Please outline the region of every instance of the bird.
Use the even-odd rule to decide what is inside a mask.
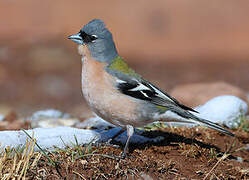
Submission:
[[[99,19],[93,19],[81,28],[79,32],[73,35],[68,36],[69,39],[78,44],[78,51],[81,56],[82,66],[82,71],[81,78],[82,84],[81,86],[83,95],[87,103],[93,112],[103,119],[113,124],[121,127],[127,130],[127,139],[121,155],[124,159],[127,154],[130,139],[134,132],[134,128],[145,126],[145,125],[155,121],[162,121],[166,122],[175,121],[180,121],[192,123],[198,123],[231,136],[235,135],[217,124],[205,119],[197,117],[197,116],[193,114],[198,112],[193,109],[184,105],[167,93],[163,91],[153,84],[145,79],[133,70],[122,57],[118,54],[116,46],[114,42],[112,34],[103,21]],[[169,111],[175,114],[184,120],[171,119],[164,114]]]

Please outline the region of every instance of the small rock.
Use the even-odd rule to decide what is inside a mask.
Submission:
[[[172,90],[170,94],[181,102],[181,103],[191,107],[195,107],[202,104],[215,97],[223,95],[233,95],[238,97],[246,101],[248,101],[246,95],[246,93],[241,89],[225,82],[213,82],[211,83],[197,83],[182,85],[177,86]]]
[[[63,118],[44,118],[46,119],[41,119],[38,121],[32,121],[31,124],[32,128],[38,128],[36,127],[45,128],[51,128],[61,126],[66,126],[70,127],[74,126],[78,121],[79,123],[79,120],[75,118],[61,119]]]
[[[34,113],[33,114],[30,119],[31,120],[33,120],[31,121],[43,118],[61,118],[65,119],[67,118],[71,118],[71,115],[66,113],[64,113],[58,110],[50,109],[46,109],[48,110],[41,110]]]
[[[138,175],[138,180],[153,180],[158,178],[153,178],[151,174],[150,176],[147,171],[147,173],[143,172],[141,172],[140,174],[140,178]]]
[[[203,170],[199,170],[195,172],[195,173],[199,175],[203,175],[204,174]]]
[[[237,97],[233,96],[219,96],[212,99],[203,105],[196,108],[195,109],[200,113],[195,113],[196,116],[209,120],[215,123],[222,124],[228,127],[228,128],[235,129],[239,127],[241,122],[241,117],[245,116],[248,110],[248,106],[246,102]]]
[[[57,110],[49,109],[48,110],[44,110],[35,112],[30,118],[27,118],[27,120],[31,121],[31,124],[32,128],[41,127],[47,128],[49,127],[66,126],[72,126],[78,122],[80,121],[76,118],[72,118],[70,114],[64,113]]]
[[[236,157],[236,161],[242,163],[243,163],[243,158],[241,157]]]
[[[88,163],[87,160],[80,160],[80,162],[82,165],[86,165]]]
[[[249,151],[249,144],[246,144],[244,148],[246,151]]]

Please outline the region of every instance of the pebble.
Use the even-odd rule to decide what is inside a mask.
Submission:
[[[72,118],[72,117],[70,114],[61,112],[61,111],[56,110],[52,109],[46,109],[48,110],[43,110],[35,112],[31,117],[27,118],[31,123],[31,127],[33,128],[42,127],[46,128],[50,127],[67,126],[73,126],[80,121],[76,118]]]
[[[224,96],[219,96],[212,99],[207,102],[203,105],[196,108],[195,109],[200,113],[195,113],[196,116],[209,120],[215,123],[221,124],[231,129],[236,129],[240,126],[242,118],[247,114],[248,110],[248,106],[246,102],[239,98],[235,96],[226,95]]]

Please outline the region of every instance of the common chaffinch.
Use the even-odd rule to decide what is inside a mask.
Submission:
[[[192,112],[196,112],[195,110],[182,104],[172,97],[158,88],[154,85],[143,78],[127,65],[123,58],[119,56],[114,43],[111,32],[107,29],[103,21],[98,19],[94,19],[84,26],[77,34],[67,37],[78,44],[79,44],[78,50],[80,55],[82,55],[82,91],[86,101],[92,110],[99,116],[105,120],[121,127],[126,127],[128,136],[122,156],[125,157],[127,151],[130,138],[134,132],[134,127],[140,127],[145,125],[154,121],[175,121],[196,122],[229,135],[234,136],[231,132],[212,122],[195,116]],[[170,119],[166,114],[167,110],[185,119],[184,120]]]

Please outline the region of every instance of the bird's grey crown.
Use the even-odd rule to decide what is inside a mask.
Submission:
[[[84,32],[89,35],[95,36],[97,39],[91,42],[87,43],[86,43],[91,54],[93,58],[94,58],[99,61],[104,62],[110,63],[114,58],[118,56],[118,55],[112,36],[111,32],[106,28],[106,26],[102,20],[98,19],[94,19],[84,26],[80,31],[81,32],[79,33]]]
[[[84,25],[82,29],[80,30],[90,35],[95,35],[99,37],[103,37],[108,36],[105,33],[106,31],[109,32],[107,28],[106,30],[106,26],[102,20],[98,19],[95,19],[89,22],[87,23],[89,24]],[[108,35],[109,37],[109,34]]]

